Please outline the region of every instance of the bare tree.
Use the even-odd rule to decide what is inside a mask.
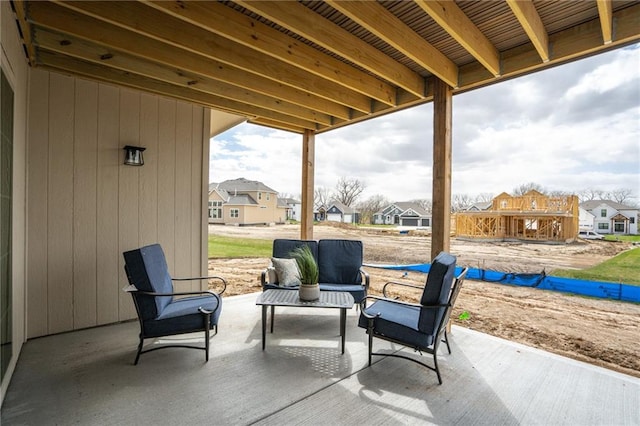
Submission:
[[[328,188],[323,187],[319,187],[314,190],[314,208],[318,209],[323,206],[328,207],[329,202],[333,199],[333,195],[332,191]]]
[[[432,200],[428,199],[415,199],[410,201],[416,203],[419,205],[428,212],[432,212],[432,209],[433,205]]]
[[[378,194],[372,196],[365,200],[357,204],[357,208],[360,213],[360,223],[367,224],[373,224],[373,216],[374,214],[390,204],[391,204],[387,198],[382,195]]]
[[[609,200],[617,202],[622,204],[627,203],[633,198],[633,190],[628,188],[620,188],[609,191],[607,191],[600,189],[591,188],[587,188],[578,192],[578,196],[581,202],[595,200]]]
[[[578,196],[581,202],[595,200],[599,199],[603,199],[604,193],[604,191],[597,189],[592,188],[588,188],[582,190],[578,192]]]
[[[629,200],[633,194],[632,190],[628,188],[620,188],[614,190],[610,192],[611,198],[612,200],[622,204]]]
[[[473,198],[467,194],[454,194],[452,198],[451,204],[451,208],[453,212],[457,212],[465,210],[473,204]]]
[[[289,193],[278,193],[277,197],[280,199],[284,199],[288,198],[292,199],[301,200],[301,197],[299,193],[296,197],[296,195]]]
[[[550,197],[567,197],[574,194],[572,192],[561,190],[551,190],[544,194]]]
[[[478,203],[487,203],[492,201],[494,197],[495,196],[491,193],[479,193],[475,198],[475,202]]]
[[[341,177],[336,185],[335,190],[335,199],[340,202],[346,206],[352,206],[355,202],[359,196],[364,190],[366,186],[363,182],[355,178]]]
[[[529,183],[522,184],[518,186],[513,189],[513,195],[516,196],[524,195],[525,194],[531,190],[534,190],[546,195],[547,192],[543,186],[539,184],[533,182],[529,182]]]

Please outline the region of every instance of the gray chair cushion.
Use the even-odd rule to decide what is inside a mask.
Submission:
[[[448,302],[455,274],[456,257],[441,251],[432,262],[428,275],[426,283],[420,303],[426,306],[430,305],[445,304]],[[437,309],[422,309],[420,314],[419,323],[419,329],[426,333],[435,333],[445,311],[445,307]]]
[[[319,241],[318,248],[319,267],[320,271],[319,282],[325,284],[360,284],[362,280],[360,271],[363,261],[363,246],[361,241],[324,239]]]
[[[407,346],[423,348],[429,346],[433,343],[434,335],[421,332],[418,328],[418,324],[420,316],[420,308],[411,306],[400,305],[391,301],[382,300],[378,300],[364,310],[366,313],[372,315],[381,314],[374,321],[374,331],[376,335],[383,336],[390,339],[401,342]],[[358,326],[364,328],[368,328],[368,320],[364,315],[360,315],[359,319]]]
[[[313,254],[317,262],[318,258],[318,242],[314,240],[305,240],[283,239],[275,239],[273,242],[272,257],[281,258],[291,258],[290,253],[295,249],[304,245],[308,246]]]
[[[159,244],[154,244],[137,249],[129,251],[123,253],[127,272],[136,288],[141,291],[161,293],[169,293],[173,292],[173,288],[171,280],[163,251]],[[147,319],[156,318],[172,300],[172,296],[152,298],[134,295],[137,299],[140,306],[141,314],[143,319]]]

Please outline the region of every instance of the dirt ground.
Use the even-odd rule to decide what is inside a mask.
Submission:
[[[455,324],[638,377],[640,377],[640,360],[637,349],[640,333],[640,304],[594,299],[543,290],[466,280],[460,294],[452,316]],[[557,268],[587,268],[630,248],[630,244],[599,241],[588,241],[564,245],[556,244],[463,241],[452,238],[450,251],[457,256],[459,265],[508,272],[549,272]],[[401,235],[398,231],[360,230],[347,227],[319,225],[314,227],[314,238],[341,238],[362,240],[364,244],[365,264],[401,264],[430,262],[430,236],[416,232]],[[210,273],[223,276],[229,283],[225,296],[261,291],[259,275],[269,262],[268,258],[209,259]],[[299,237],[299,227],[295,225],[279,225],[270,227],[248,227],[210,226],[209,233],[220,235],[266,239]],[[365,267],[371,278],[370,294],[379,294],[384,283],[392,280],[424,284],[425,275],[421,273],[396,271]],[[469,312],[469,318],[463,321],[458,318],[462,312]]]

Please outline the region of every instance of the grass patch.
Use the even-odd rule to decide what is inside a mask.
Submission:
[[[640,285],[640,248],[634,248],[634,249],[624,252],[610,259],[590,268],[583,270],[565,270],[561,269],[555,270],[549,275],[595,281],[600,281],[629,284],[636,285]]]
[[[208,254],[209,258],[228,258],[271,257],[273,241],[265,239],[255,239],[227,237],[215,235],[209,235],[208,242]]]
[[[640,242],[640,235],[605,235],[605,241],[615,241],[634,242]]]

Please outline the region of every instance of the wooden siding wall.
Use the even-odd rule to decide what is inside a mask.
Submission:
[[[29,104],[28,233],[28,304],[27,330],[29,338],[136,318],[131,296],[120,290],[128,284],[123,269],[122,251],[157,242],[163,246],[172,276],[198,276],[206,273],[206,185],[208,169],[209,110],[202,107],[135,91],[35,69],[31,71]],[[123,166],[123,146],[128,144],[146,147],[144,167]],[[176,288],[181,290],[200,289],[199,282]]]

